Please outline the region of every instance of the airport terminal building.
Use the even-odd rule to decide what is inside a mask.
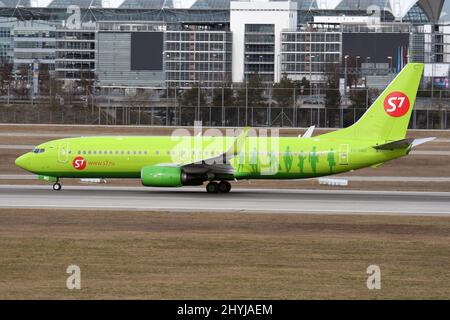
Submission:
[[[280,1],[257,0],[241,1],[216,0],[0,0],[0,60],[13,62],[16,69],[24,65],[46,65],[55,78],[66,84],[90,80],[98,88],[189,88],[196,85],[212,88],[246,81],[252,73],[258,73],[266,84],[278,82],[284,74],[295,80],[306,78],[317,84],[323,83],[326,68],[333,65],[365,73],[368,83],[381,86],[409,61],[427,63],[425,76],[448,78],[450,61],[450,28],[443,19],[445,0],[314,0]]]

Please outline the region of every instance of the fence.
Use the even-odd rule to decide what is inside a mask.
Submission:
[[[247,126],[258,127],[308,127],[314,125],[321,128],[337,128],[348,127],[359,119],[367,109],[304,108],[252,107],[177,107],[127,107],[71,108],[66,108],[55,110],[48,110],[37,107],[25,107],[19,108],[0,108],[0,123],[46,124],[121,125],[166,126],[193,126],[195,121],[202,121],[204,126],[217,127],[243,127]],[[414,110],[410,125],[410,129],[450,129],[450,110]]]
[[[70,99],[59,98],[51,100],[47,97],[39,97],[34,100],[10,100],[0,96],[0,123],[84,124],[115,125],[133,125],[192,126],[195,121],[202,121],[203,125],[214,127],[242,127],[246,126],[261,127],[307,127],[313,125],[323,128],[338,128],[350,126],[361,117],[372,102],[380,94],[379,90],[354,89],[342,96],[339,90],[314,87],[310,89],[306,87],[285,89],[273,87],[259,88],[240,87],[236,88],[222,88],[210,89],[198,88],[184,89],[172,88],[150,89],[127,89],[97,88],[94,95],[75,96]],[[449,129],[450,99],[450,91],[432,89],[419,92],[410,126],[415,129]]]

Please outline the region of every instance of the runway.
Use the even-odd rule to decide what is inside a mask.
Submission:
[[[419,177],[391,176],[353,176],[337,175],[328,178],[335,179],[340,179],[347,180],[350,182],[394,182],[411,183],[415,182],[432,183],[450,183],[450,177]],[[37,180],[36,175],[30,174],[0,174],[0,181],[5,180],[9,181],[14,180],[20,181],[21,180]],[[312,180],[318,180],[316,179],[309,179]]]
[[[235,189],[229,194],[223,194],[211,195],[206,193],[203,188],[191,188],[173,189],[89,186],[72,187],[66,186],[59,192],[53,192],[49,186],[2,185],[0,189],[0,208],[31,208],[103,210],[119,210],[175,212],[202,212],[219,213],[224,212],[247,213],[342,214],[450,216],[450,193],[412,192],[380,192],[358,191],[332,191],[256,189]]]

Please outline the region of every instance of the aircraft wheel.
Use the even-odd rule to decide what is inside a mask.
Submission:
[[[230,183],[227,181],[223,181],[219,183],[219,192],[224,193],[228,193],[230,192],[232,187]]]
[[[55,183],[53,186],[53,190],[55,191],[59,191],[63,188],[62,187],[60,183]]]
[[[215,182],[210,182],[206,187],[207,192],[211,194],[215,194],[219,192],[219,184]]]

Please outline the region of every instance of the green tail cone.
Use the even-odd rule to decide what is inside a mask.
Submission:
[[[328,138],[355,138],[369,140],[384,143],[401,140],[405,138],[415,102],[418,90],[424,69],[424,65],[420,63],[408,63],[404,68],[378,98],[357,123],[350,127],[339,131],[324,135]]]

